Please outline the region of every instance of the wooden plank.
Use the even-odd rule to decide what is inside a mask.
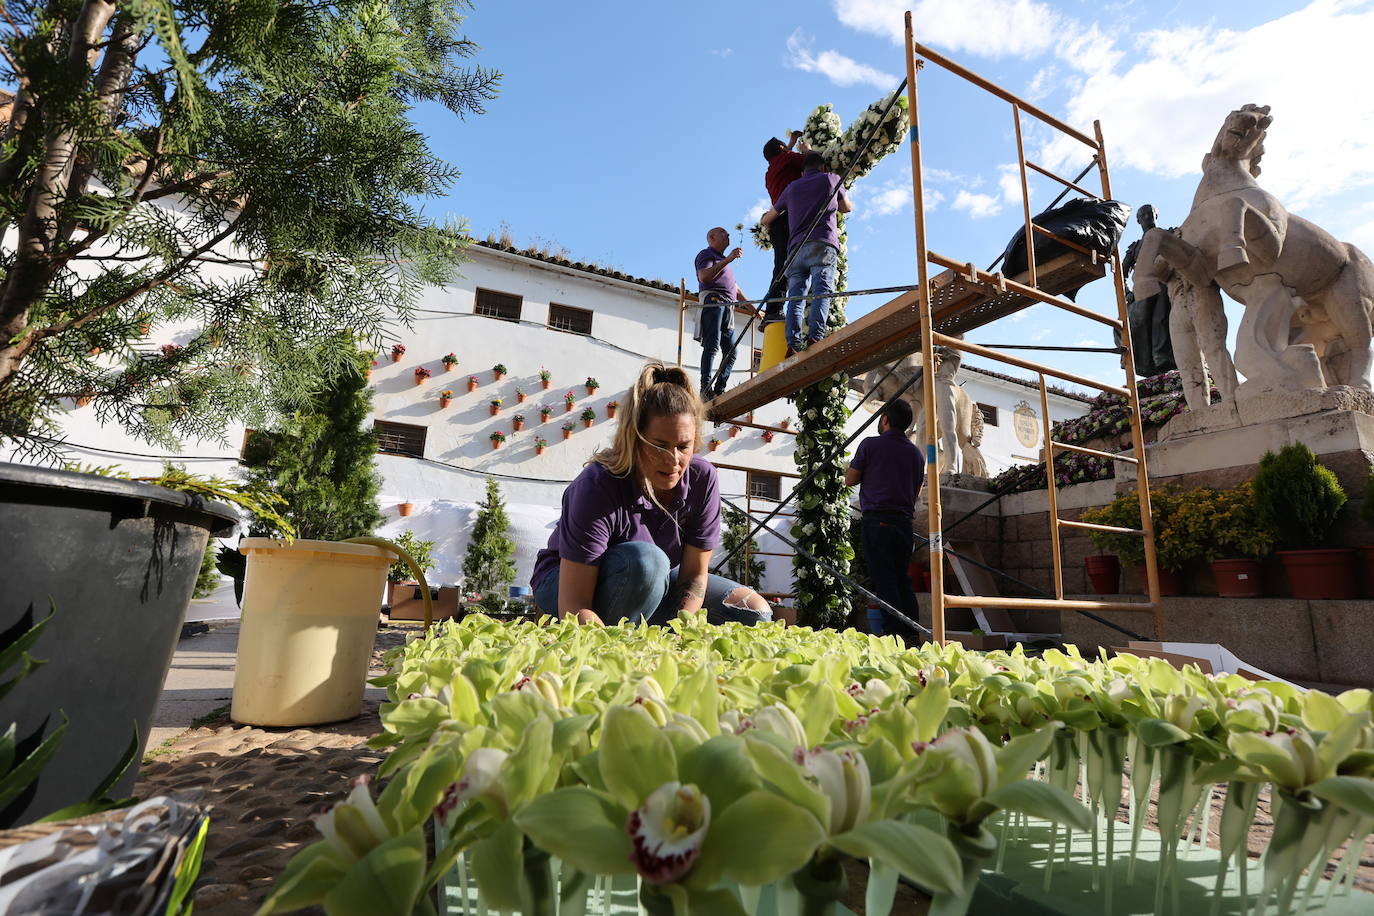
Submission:
[[[861,317],[815,345],[744,382],[707,403],[707,414],[713,422],[725,422],[840,372],[855,376],[910,354],[920,347],[917,291],[908,291]],[[972,283],[962,271],[945,270],[931,279],[931,307],[936,332],[958,336],[1035,304],[1035,300],[1011,289],[999,290],[992,284]],[[1039,290],[1055,296],[1104,275],[1105,267],[1073,251],[1038,266]],[[1012,279],[1025,283],[1029,277],[1024,274]]]

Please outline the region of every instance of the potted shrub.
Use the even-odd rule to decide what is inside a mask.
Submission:
[[[399,517],[408,517],[412,515],[414,510],[414,503],[407,501],[398,504],[397,509]]]
[[[548,422],[548,421],[553,413],[553,408],[548,405],[544,405],[539,408],[539,411],[541,422]]]
[[[709,451],[715,452],[720,444],[720,440],[716,438],[712,438],[709,440],[708,447]]]
[[[527,393],[522,389],[524,388],[516,387],[515,393],[518,403],[524,403],[527,398]]]
[[[525,423],[525,417],[521,414],[517,414],[512,417],[513,431],[518,432],[523,430]]]
[[[576,402],[576,396],[570,389],[564,394],[565,412],[570,412],[574,409]]]
[[[502,398],[495,398],[490,401],[489,407],[491,416],[497,416],[502,404]]]
[[[576,426],[571,420],[561,425],[564,440],[570,439]]]
[[[1210,563],[1220,597],[1241,598],[1261,597],[1263,593],[1260,558],[1272,549],[1275,535],[1273,528],[1260,519],[1256,510],[1251,482],[1222,492],[1211,488],[1200,488],[1183,493],[1172,520],[1172,528],[1197,546],[1201,556]]]
[[[393,362],[399,362],[406,352],[406,347],[402,344],[395,344],[391,350],[391,357]]]
[[[729,438],[733,438],[737,437],[743,428],[737,425],[732,425],[728,431]]]
[[[432,374],[430,370],[423,366],[418,366],[414,371],[414,377],[417,385],[422,385]]]
[[[470,393],[476,390],[479,385],[479,379],[475,376],[469,376],[467,383],[467,391]]]
[[[546,368],[541,367],[539,371],[539,376],[541,383],[542,389],[547,390],[551,387],[551,381],[552,375],[551,371]]]
[[[440,405],[441,409],[449,407],[454,397],[453,391],[449,389],[446,389],[440,392],[439,397]]]
[[[1172,528],[1170,523],[1179,495],[1172,487],[1149,491],[1154,522],[1156,554],[1161,595],[1178,595],[1183,593],[1182,571],[1188,560],[1200,555],[1199,547]],[[1144,538],[1140,535],[1101,531],[1088,531],[1089,538],[1099,550],[1117,556],[1120,565],[1139,567],[1142,592],[1147,591],[1147,581],[1144,572],[1145,555]],[[1081,520],[1088,523],[1139,530],[1141,523],[1138,501],[1134,490],[1121,493],[1107,506],[1084,511]],[[1096,569],[1101,582],[1105,586],[1112,575],[1109,562],[1089,564],[1084,564]]]
[[[619,406],[618,401],[612,400],[606,405],[607,419],[614,419]]]
[[[1264,455],[1253,483],[1254,500],[1259,518],[1275,528],[1278,556],[1287,576],[1292,597],[1307,599],[1338,599],[1355,597],[1354,569],[1355,551],[1349,548],[1324,548],[1347,496],[1333,473],[1322,465],[1307,445],[1298,443]]]
[[[536,436],[534,440],[534,448],[537,455],[542,455],[547,447],[548,443],[544,438]]]
[[[772,443],[775,434],[773,430],[764,429],[761,434],[763,439],[766,443]]]
[[[492,444],[492,449],[499,449],[506,440],[506,434],[503,432],[498,430],[490,434],[489,438]]]
[[[423,540],[416,537],[413,532],[406,530],[391,539],[408,553],[426,575],[435,568],[433,553],[436,542],[432,540]],[[388,585],[387,604],[393,608],[400,603],[411,599],[403,587],[399,590],[403,593],[399,602],[397,596],[398,586],[410,585],[419,586],[408,565],[398,558],[389,568],[387,576]]]
[[[587,396],[593,396],[600,386],[598,381],[593,376],[588,376],[584,384],[587,392]]]
[[[451,352],[440,358],[443,364],[446,372],[451,371],[457,365],[459,361],[455,353]]]
[[[492,369],[495,381],[499,381],[503,379],[507,372],[507,368],[504,364],[498,363]]]
[[[589,428],[593,426],[596,416],[594,409],[586,408],[580,415],[585,427]]]

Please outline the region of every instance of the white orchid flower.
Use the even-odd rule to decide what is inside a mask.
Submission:
[[[371,797],[368,787],[371,777],[364,775],[355,779],[352,790],[346,799],[315,819],[315,826],[326,842],[332,846],[351,862],[357,862],[369,852],[390,838],[387,828]]]
[[[485,798],[493,802],[504,812],[507,808],[504,788],[499,778],[509,753],[503,750],[484,747],[472,750],[466,758],[462,777],[448,787],[435,812],[442,822],[446,822],[450,813],[467,801],[479,798]]]
[[[1231,735],[1228,743],[1233,753],[1241,759],[1269,775],[1278,785],[1291,790],[1301,789],[1328,776],[1328,767],[1322,762],[1315,743],[1308,732],[1291,729],[1285,729],[1274,732],[1244,732]]]
[[[757,710],[752,718],[757,729],[782,736],[794,747],[805,747],[807,743],[805,729],[796,714],[786,706],[775,704]]]
[[[722,713],[719,718],[719,728],[722,733],[738,735],[754,727],[754,721],[737,710],[731,709]]]
[[[830,803],[829,831],[833,835],[844,833],[867,822],[870,803],[871,778],[865,759],[853,750],[833,751],[817,747],[809,751],[799,747],[794,752],[794,760],[805,768],[816,781]]]
[[[661,786],[647,797],[643,806],[630,814],[626,826],[633,845],[631,859],[641,877],[650,884],[665,884],[679,880],[689,871],[697,858],[710,820],[710,800],[694,785],[672,781]]]

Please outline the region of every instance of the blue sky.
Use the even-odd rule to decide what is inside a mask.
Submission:
[[[517,243],[561,247],[574,257],[673,282],[687,274],[710,226],[749,223],[764,206],[762,143],[801,124],[816,104],[831,103],[846,124],[870,103],[893,91],[904,69],[900,43],[903,10],[914,9],[919,40],[1091,135],[1093,118],[1103,121],[1115,197],[1133,205],[1155,203],[1166,226],[1183,220],[1199,176],[1198,165],[1227,112],[1249,102],[1274,106],[1260,182],[1297,213],[1374,253],[1374,96],[1368,91],[1369,49],[1374,43],[1374,0],[1212,2],[1027,0],[809,0],[702,5],[632,2],[567,3],[478,0],[465,28],[482,47],[476,60],[504,72],[503,89],[486,114],[462,121],[429,106],[418,116],[436,151],[464,172],[448,197],[425,205],[433,218],[462,217],[479,237],[508,226]],[[941,253],[987,266],[1021,223],[1010,108],[934,66],[919,76],[929,246]],[[915,283],[909,154],[904,146],[857,185],[850,231],[851,289]],[[971,335],[973,341],[1086,345],[1110,343],[1103,326],[1038,307]],[[1027,154],[1070,178],[1088,163],[1082,148],[1050,143],[1045,131],[1028,131]],[[764,293],[772,256],[747,245],[736,274],[747,295]],[[1115,357],[1067,355],[1050,360],[1063,367],[1116,380]],[[1107,282],[1085,288],[1080,301],[1099,309],[1115,308]],[[1032,208],[1046,205],[1060,190],[1045,179],[1032,182]],[[851,300],[851,319],[887,301],[880,296]],[[1139,235],[1133,221],[1124,241]]]

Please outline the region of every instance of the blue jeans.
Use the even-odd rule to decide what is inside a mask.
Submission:
[[[733,304],[703,306],[700,317],[702,351],[701,362],[701,394],[707,398],[715,391],[722,391],[727,387],[736,357],[733,335],[734,326],[733,315]],[[718,382],[712,368],[717,352],[723,352]]]
[[[606,624],[647,622],[661,624],[673,619],[677,613],[675,588],[680,568],[670,568],[667,555],[655,545],[642,542],[628,542],[611,546],[602,558],[592,607]],[[710,623],[717,624],[733,621],[751,625],[761,620],[772,620],[771,611],[761,613],[743,606],[727,606],[724,599],[734,590],[742,587],[737,582],[710,574],[703,603]],[[533,587],[533,596],[541,611],[557,617],[559,572],[556,568]]]
[[[813,240],[805,242],[797,248],[787,272],[788,297],[806,295],[808,278],[812,297],[806,307],[809,341],[815,342],[825,338],[829,308],[829,294],[834,291],[837,272],[838,250],[827,243]],[[803,301],[794,299],[785,304],[785,333],[789,347],[795,351],[801,349],[801,320]]]

